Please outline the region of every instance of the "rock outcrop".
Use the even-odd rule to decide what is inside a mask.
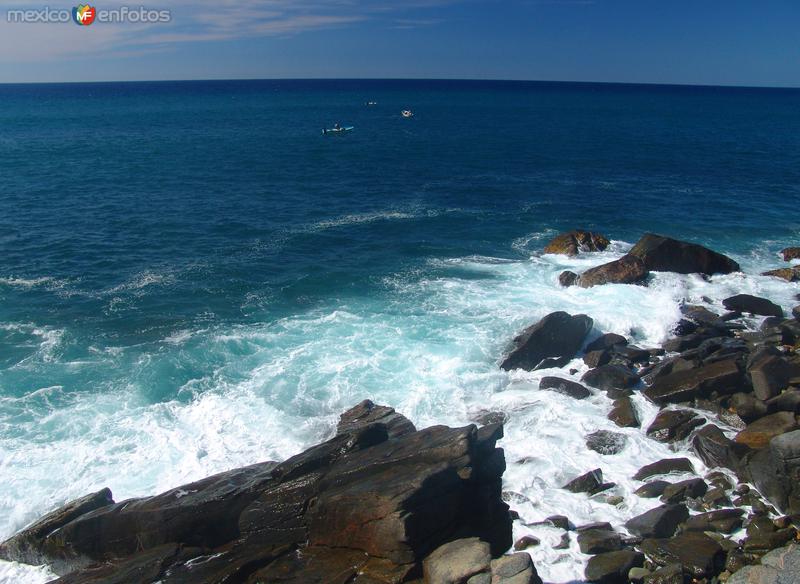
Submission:
[[[542,368],[563,366],[572,359],[580,349],[593,324],[593,320],[582,313],[574,316],[562,311],[549,314],[520,334],[514,341],[515,347],[502,363],[501,367],[506,370],[521,369],[531,371]]]
[[[628,253],[642,260],[647,270],[665,272],[673,272],[685,274],[698,273],[707,275],[726,274],[740,270],[739,264],[724,255],[697,244],[682,241],[659,235],[648,233],[643,236]]]
[[[599,285],[611,283],[626,284],[636,284],[644,282],[649,274],[649,272],[641,259],[629,254],[617,260],[612,261],[590,269],[579,275],[576,283],[583,288],[588,288]]]
[[[502,426],[452,428],[437,426],[417,431],[408,420],[391,409],[364,402],[343,415],[335,437],[279,464],[267,462],[225,472],[156,496],[113,503],[108,489],[80,499],[49,515],[0,545],[0,558],[49,565],[62,576],[58,584],[128,582],[197,583],[314,582],[395,583],[421,573],[423,559],[444,543],[460,538],[480,538],[491,555],[498,556],[512,545],[509,508],[501,499],[501,477],[505,467],[503,451],[494,445],[502,435]]]
[[[570,256],[578,255],[579,252],[593,252],[602,251],[606,249],[611,242],[602,234],[581,230],[576,230],[566,233],[560,234],[551,240],[544,249],[544,253],[553,254],[564,254]]]

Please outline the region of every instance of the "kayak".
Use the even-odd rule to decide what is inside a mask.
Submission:
[[[346,127],[333,128],[323,129],[322,132],[323,135],[328,134],[332,134],[345,133],[353,130],[355,126],[344,126]]]

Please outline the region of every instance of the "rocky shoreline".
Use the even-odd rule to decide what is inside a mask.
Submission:
[[[58,583],[162,582],[241,583],[267,582],[536,584],[541,581],[526,549],[544,544],[531,535],[512,542],[512,521],[519,519],[501,491],[506,458],[496,443],[503,436],[504,411],[487,412],[476,427],[416,429],[408,419],[390,408],[364,401],[342,415],[334,437],[284,462],[266,462],[223,473],[150,497],[116,503],[106,488],[54,511],[0,545],[0,559],[48,565],[59,575]],[[586,581],[609,583],[681,584],[686,582],[775,583],[800,581],[800,482],[800,305],[789,315],[768,299],[738,293],[724,300],[724,312],[686,303],[671,337],[661,347],[645,349],[616,334],[591,335],[594,323],[590,315],[552,312],[517,335],[500,368],[531,370],[563,368],[579,356],[590,369],[577,381],[556,375],[542,378],[539,389],[563,394],[565,400],[580,400],[601,391],[614,401],[607,417],[622,429],[642,427],[632,395],[639,394],[662,409],[643,432],[653,441],[689,448],[714,472],[677,481],[696,472],[690,460],[679,456],[643,466],[632,479],[642,483],[635,496],[660,500],[660,505],[617,526],[602,522],[576,526],[565,516],[551,516],[544,521],[563,532],[560,546],[576,541],[582,553],[591,555],[585,570]],[[741,271],[736,261],[702,246],[647,233],[624,257],[580,273],[562,272],[559,284],[587,288],[612,283],[646,285],[651,271],[711,276]],[[601,234],[577,231],[557,236],[544,251],[572,255],[602,251],[611,243]],[[569,492],[594,496],[615,486],[603,479],[603,468],[590,468],[563,486]],[[586,436],[586,448],[610,455],[624,448],[625,434],[602,430]],[[798,265],[763,274],[793,282]],[[756,331],[747,327],[745,314],[765,317]],[[786,262],[800,257],[798,247],[782,251]]]

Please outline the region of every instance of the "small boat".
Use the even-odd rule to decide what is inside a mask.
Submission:
[[[322,132],[323,135],[330,134],[336,134],[349,132],[353,130],[355,126],[340,126],[338,127],[323,129]]]
[[[367,101],[365,105],[369,106],[373,106],[377,105],[377,102],[373,101]]]
[[[414,113],[410,110],[403,110],[402,109],[401,114],[404,118],[409,118],[413,117]]]

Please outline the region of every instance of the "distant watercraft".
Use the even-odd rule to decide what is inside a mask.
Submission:
[[[353,130],[355,126],[337,126],[332,128],[323,129],[322,132],[323,135],[330,134],[336,134],[349,132]]]
[[[373,101],[367,101],[365,105],[369,106],[373,106],[377,105],[377,102]]]
[[[402,109],[401,114],[404,118],[409,118],[413,116],[414,115],[412,111],[410,110],[403,110]]]

